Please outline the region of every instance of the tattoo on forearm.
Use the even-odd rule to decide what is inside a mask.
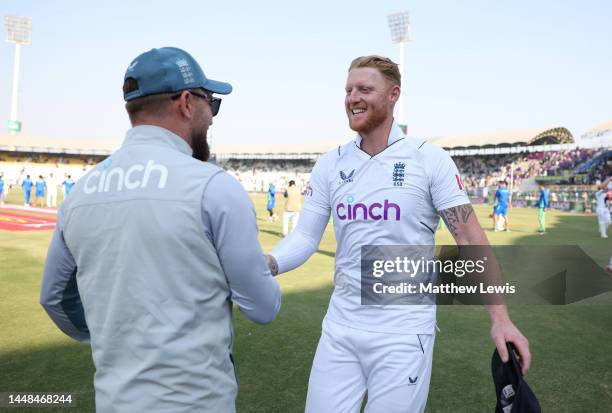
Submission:
[[[453,236],[458,236],[458,231],[457,225],[460,221],[465,224],[473,213],[473,209],[471,204],[464,204],[441,211],[440,210],[440,215],[447,226],[449,230]]]
[[[466,205],[461,205],[457,207],[456,207],[461,212],[462,218],[462,222],[466,224],[470,216],[473,212],[473,207],[469,204],[464,204]]]
[[[456,224],[458,220],[458,217],[454,208],[453,209],[449,209],[441,211],[440,210],[440,215],[442,218],[448,229],[451,233],[451,234],[456,235],[457,233],[457,229]]]

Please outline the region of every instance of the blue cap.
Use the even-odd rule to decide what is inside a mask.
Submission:
[[[128,101],[149,95],[175,92],[186,89],[202,88],[218,94],[230,94],[233,87],[228,83],[213,80],[206,77],[202,69],[195,59],[186,51],[172,47],[153,49],[138,56],[130,64],[124,76],[124,81],[128,78],[134,78],[138,83],[138,90],[124,94],[124,100]]]

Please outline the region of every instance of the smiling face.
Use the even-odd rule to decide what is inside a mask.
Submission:
[[[366,134],[374,129],[393,116],[393,110],[395,103],[399,97],[400,89],[398,85],[394,85],[383,76],[378,69],[370,67],[362,67],[350,70],[346,85],[345,109],[349,120],[349,125],[351,129],[357,132]]]

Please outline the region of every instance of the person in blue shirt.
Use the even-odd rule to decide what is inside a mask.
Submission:
[[[496,230],[497,230],[497,205],[494,203],[491,214],[490,213],[489,218],[493,218],[493,229]]]
[[[277,216],[274,212],[275,202],[275,195],[276,191],[275,186],[272,182],[271,184],[270,182],[267,194],[267,203],[266,208],[269,214],[268,221],[271,222],[276,221]]]
[[[30,174],[25,177],[27,178],[22,181],[22,186],[24,194],[24,205],[26,206],[30,206],[30,202],[31,192],[33,185],[33,184],[30,178]]]
[[[507,187],[507,182],[504,180],[499,182],[500,185],[495,194],[495,204],[494,208],[495,220],[495,231],[499,230],[497,229],[497,223],[502,216],[504,220],[504,227],[505,231],[509,231],[508,214],[508,209],[510,202],[510,192]]]
[[[539,228],[538,232],[541,236],[546,233],[545,220],[545,213],[549,206],[549,196],[548,192],[545,188],[543,183],[540,183],[539,186],[540,191],[538,200],[536,205],[539,209],[538,219],[539,223]]]
[[[44,207],[44,203],[46,192],[47,186],[45,181],[42,175],[40,175],[35,183],[35,205],[40,207]]]
[[[66,180],[63,182],[64,188],[64,196],[67,197],[70,193],[71,192],[74,185],[75,185],[75,181],[71,178],[71,175],[68,175]]]
[[[0,205],[4,204],[5,195],[4,182],[3,175],[4,174],[0,173]]]

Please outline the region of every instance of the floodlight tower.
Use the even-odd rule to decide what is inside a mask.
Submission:
[[[8,122],[8,129],[10,134],[14,135],[21,131],[21,123],[17,118],[18,110],[19,73],[20,62],[21,46],[31,44],[31,17],[5,16],[6,37],[6,41],[15,44],[15,55],[13,73],[12,98],[11,101],[11,116]]]
[[[409,12],[398,12],[388,15],[388,23],[391,33],[392,42],[399,44],[399,68],[400,74],[403,80],[404,76],[403,70],[404,68],[404,44],[410,40],[409,27]],[[403,105],[405,90],[403,90],[399,98],[397,113],[398,123],[406,134],[406,126],[404,120],[404,105]]]

